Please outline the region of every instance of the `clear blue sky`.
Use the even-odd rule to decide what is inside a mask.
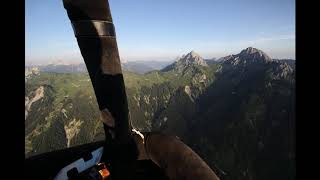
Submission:
[[[251,46],[261,49],[274,58],[295,58],[295,0],[290,0],[109,0],[117,35],[117,39],[121,58],[129,61],[134,60],[170,60],[188,52],[194,50],[205,58],[219,57],[236,53],[245,48]],[[61,0],[26,0],[25,14],[26,26],[26,61],[35,61],[46,62],[60,59],[68,61],[83,61],[68,18]]]

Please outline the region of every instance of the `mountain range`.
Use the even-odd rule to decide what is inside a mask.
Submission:
[[[83,73],[88,72],[84,63],[69,63],[61,61],[53,62],[46,64],[39,65],[33,64],[26,64],[26,71],[30,70],[34,68],[38,69],[38,71],[46,72],[61,73]],[[155,70],[161,70],[168,66],[168,65],[172,65],[173,62],[174,64],[174,60],[170,60],[154,61],[150,60],[132,61],[128,61],[122,60],[121,62],[123,70],[140,74],[144,74]],[[218,64],[226,57],[218,58],[204,59],[198,54],[199,57],[202,58],[202,63],[204,63],[208,65]],[[272,60],[287,62],[293,69],[295,66],[295,60],[289,59],[274,59]],[[196,52],[192,51],[189,53],[192,57],[192,54],[197,54]],[[175,61],[177,61],[183,57],[180,57],[180,58]]]
[[[72,64],[57,62],[59,63],[53,63],[42,65],[26,65],[26,71],[33,69],[39,69],[37,70],[43,72],[62,73],[83,73],[88,72],[84,63],[76,63]],[[142,74],[155,70],[159,70],[165,67],[174,61],[153,61],[149,60],[151,61],[125,61],[120,64],[122,64],[122,68],[124,71],[128,71],[140,74]]]
[[[249,47],[236,54],[220,58],[216,60],[205,60],[197,53],[192,51],[166,66],[159,69],[155,68],[150,71],[137,73],[124,70],[124,77],[131,120],[134,127],[141,131],[157,131],[175,135],[197,152],[222,179],[254,180],[259,179],[295,179],[295,61],[273,59],[259,49]],[[85,71],[81,72],[67,73],[45,71],[32,69],[26,73],[26,114],[25,118],[26,124],[25,138],[26,156],[30,156],[48,151],[59,149],[103,139],[103,129],[100,121],[98,108],[89,77]]]

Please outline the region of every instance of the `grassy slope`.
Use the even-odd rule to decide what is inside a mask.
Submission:
[[[49,134],[53,137],[48,137],[53,145],[57,140],[54,136],[58,133],[60,138],[65,139],[66,135],[62,132],[65,125],[66,125],[75,118],[84,122],[83,127],[77,137],[71,143],[71,145],[84,143],[103,138],[103,132],[101,124],[99,121],[99,115],[98,108],[89,77],[87,73],[48,73],[42,72],[39,76],[34,76],[27,81],[26,86],[26,95],[30,95],[34,90],[41,86],[48,86],[45,90],[45,96],[44,101],[41,100],[33,104],[26,122],[26,152],[30,152],[35,149],[39,151],[46,151],[56,149],[51,146],[43,146],[43,134]],[[216,67],[210,68],[203,68],[200,67],[187,71],[182,75],[178,74],[174,71],[165,72],[157,71],[153,71],[143,75],[130,72],[124,72],[124,76],[128,97],[129,107],[134,125],[139,129],[144,130],[151,130],[152,120],[157,116],[156,112],[165,109],[169,99],[177,89],[192,84],[190,83],[195,71],[201,73],[205,73],[208,77],[213,76]],[[137,103],[132,96],[141,96],[140,107],[137,106]],[[144,95],[150,96],[150,103],[145,102]],[[65,147],[65,142],[56,145],[60,147]],[[61,112],[66,109],[67,119]],[[34,109],[43,109],[37,111]]]

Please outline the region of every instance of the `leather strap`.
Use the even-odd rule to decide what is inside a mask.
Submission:
[[[108,21],[92,20],[82,20],[80,21],[76,21],[72,22],[72,25],[74,33],[76,37],[93,37],[106,36],[115,37],[115,29],[113,23]]]

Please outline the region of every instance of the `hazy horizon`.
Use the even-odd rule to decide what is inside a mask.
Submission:
[[[49,61],[37,60],[39,61],[26,60],[25,63],[27,65],[39,65],[58,64],[60,63],[65,64],[84,64],[84,61],[82,57],[81,57],[77,60],[70,60],[58,59]],[[123,63],[128,62],[146,62],[150,61],[157,62],[173,62],[178,58],[188,53],[184,53],[172,59],[152,59],[138,60],[140,59],[134,60],[127,60],[121,59],[122,64]],[[209,60],[214,59],[218,59],[222,57],[224,57],[228,55],[232,55],[240,53],[240,51],[237,53],[233,53],[227,54],[223,56],[219,57],[210,57],[206,58],[202,56],[204,59]],[[288,59],[297,60],[294,58],[276,58],[270,57],[273,59]],[[191,52],[190,50],[189,52]],[[200,55],[201,57],[201,54]]]
[[[116,31],[120,57],[126,61],[171,61],[193,50],[198,52],[204,59],[217,58],[232,54],[236,54],[248,47],[254,47],[260,49],[275,59],[295,59],[295,0],[264,0],[259,1],[249,0],[234,1],[224,0],[194,0],[156,1],[138,0],[134,1],[124,0],[109,0]],[[71,25],[64,8],[61,0],[44,1],[38,0],[26,0],[26,31],[26,52],[25,57],[26,63],[36,63],[45,64],[59,60],[79,63],[83,62]]]

